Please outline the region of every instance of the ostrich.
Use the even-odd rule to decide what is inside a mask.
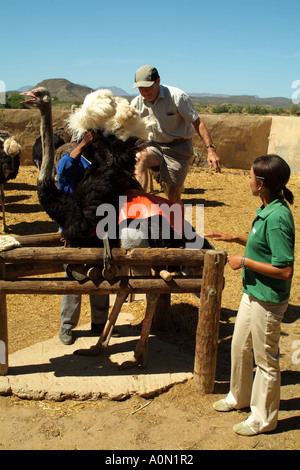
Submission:
[[[62,236],[73,246],[91,238],[90,236],[95,230],[98,220],[96,214],[97,207],[101,204],[109,202],[116,207],[118,206],[119,196],[123,194],[129,188],[137,189],[141,187],[133,177],[137,138],[132,138],[122,141],[113,135],[105,135],[99,130],[99,138],[96,143],[92,144],[87,153],[87,158],[95,160],[86,172],[85,177],[71,194],[66,194],[58,190],[54,182],[52,170],[55,156],[53,140],[51,98],[49,92],[41,87],[30,92],[23,93],[31,98],[24,102],[39,108],[41,113],[41,132],[43,152],[43,157],[37,183],[37,190],[40,203],[51,218],[57,222],[62,229]]]
[[[3,218],[2,227],[3,232],[8,232],[8,227],[6,226],[5,215],[5,196],[4,191],[5,183],[9,180],[15,179],[18,173],[20,164],[21,146],[16,142],[15,138],[10,136],[6,131],[0,131],[0,199],[1,201]]]
[[[76,147],[77,143],[73,139],[73,137],[69,131],[66,127],[61,127],[54,130],[53,136],[54,142],[55,153],[54,166],[54,172],[56,169],[60,159],[67,153],[72,151]],[[33,146],[32,151],[32,161],[39,171],[41,167],[42,157],[42,138],[40,135],[36,140]],[[71,113],[75,112],[78,107],[77,105],[71,105]]]
[[[39,171],[41,167],[42,157],[42,147],[41,136],[39,136],[33,145],[32,150],[32,161]],[[65,144],[65,140],[59,135],[56,133],[53,134],[54,142],[54,146],[55,150]]]
[[[71,139],[63,129],[58,129],[53,135],[54,139],[54,143],[55,153],[53,171],[56,182],[57,180],[57,175],[56,170],[59,162],[62,157],[67,153],[71,152],[76,146],[77,142],[68,140]],[[41,135],[36,140],[33,146],[32,151],[32,159],[35,166],[40,170],[42,161],[42,146]],[[59,131],[63,131],[60,134]]]
[[[54,151],[51,106],[51,97],[48,91],[42,87],[25,93],[29,98],[25,103],[39,108],[41,115],[41,131],[43,151],[42,164],[37,183],[37,192],[41,204],[50,217],[62,227],[62,234],[70,246],[84,246],[99,245],[102,240],[90,234],[95,234],[95,228],[100,219],[96,216],[97,208],[102,204],[109,203],[119,211],[119,196],[125,195],[127,191],[141,191],[141,187],[134,177],[135,156],[140,144],[139,136],[145,138],[148,134],[147,122],[142,120],[128,103],[117,99],[106,89],[88,94],[82,107],[69,117],[69,125],[78,141],[88,129],[98,129],[99,138],[89,146],[87,158],[92,160],[92,164],[75,190],[70,194],[65,194],[58,190],[54,182],[53,173]],[[147,342],[153,317],[159,294],[147,295],[147,308],[140,339],[136,348],[134,360],[123,366],[141,365],[146,366]],[[98,355],[108,343],[111,332],[123,303],[127,296],[119,294],[116,298],[115,304],[97,344],[90,349],[76,351],[82,355]],[[183,241],[171,236],[169,240],[155,239],[134,240],[136,246],[159,246],[180,246]],[[115,243],[122,247],[133,247],[132,240],[128,241],[127,226],[120,228]],[[145,231],[149,230],[149,218],[146,222]],[[130,137],[130,133],[137,137]],[[147,274],[151,270],[147,268]]]

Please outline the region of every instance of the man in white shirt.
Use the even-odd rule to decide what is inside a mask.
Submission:
[[[214,167],[217,173],[221,171],[221,162],[217,154],[211,138],[205,125],[198,115],[188,95],[180,89],[160,84],[160,78],[156,67],[145,65],[136,70],[134,87],[139,89],[140,95],[133,99],[131,103],[140,113],[141,117],[149,116],[155,118],[152,128],[153,138],[145,150],[137,153],[136,177],[145,191],[148,183],[148,168],[160,166],[161,180],[167,184],[168,190],[168,198],[172,201],[180,203],[184,183],[193,154],[193,144],[192,139],[195,130],[205,143],[208,153],[208,162],[210,167]]]

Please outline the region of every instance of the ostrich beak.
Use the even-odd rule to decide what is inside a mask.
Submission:
[[[29,91],[25,92],[19,94],[22,95],[32,97],[27,100],[21,102],[24,104],[34,104],[34,103],[36,100],[37,99],[34,93]]]

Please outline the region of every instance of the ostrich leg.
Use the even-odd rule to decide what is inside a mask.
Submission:
[[[159,296],[159,294],[146,294],[147,301],[147,305],[145,317],[143,321],[141,336],[138,342],[135,352],[133,360],[125,361],[120,367],[121,369],[125,369],[137,366],[138,365],[144,368],[147,364],[147,358],[148,340],[150,332],[152,321],[155,311]]]
[[[81,349],[74,351],[74,354],[84,356],[96,356],[100,354],[107,347],[115,324],[122,306],[126,299],[127,294],[118,294],[117,296],[111,312],[97,343],[93,346],[88,349]]]
[[[7,229],[5,217],[5,197],[4,188],[4,184],[1,184],[0,191],[0,198],[2,209],[2,215],[3,219],[2,224],[2,228],[3,232],[7,232],[8,229]]]

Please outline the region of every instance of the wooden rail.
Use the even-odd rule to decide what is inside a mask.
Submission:
[[[26,248],[28,247],[0,253],[0,263],[27,263],[42,264],[46,263],[59,264],[69,263],[76,264],[103,264],[103,258],[104,250],[101,248],[87,248],[39,247]],[[152,248],[148,248],[146,252],[144,248],[133,249],[127,252],[125,249],[111,249],[111,264],[122,265],[133,265],[140,266],[144,265],[155,266],[163,265],[172,266],[182,265],[195,267],[203,264],[204,257],[206,250],[165,249]]]
[[[96,281],[88,280],[80,282],[66,278],[31,277],[38,274],[46,274],[63,271],[63,265],[70,264],[84,264],[103,265],[103,250],[95,248],[65,248],[57,246],[50,246],[59,244],[60,235],[56,233],[45,236],[24,237],[21,241],[23,247],[0,253],[0,375],[6,375],[8,371],[8,344],[6,294],[81,294],[152,293],[166,294],[179,293],[200,293],[199,316],[196,337],[196,344],[194,374],[194,382],[197,389],[202,393],[212,393],[214,388],[219,330],[219,324],[222,292],[224,283],[223,276],[227,257],[225,252],[214,250],[156,249],[134,249],[127,252],[121,249],[112,249],[110,264],[133,266],[183,266],[191,268],[202,275],[174,275],[170,278],[155,276],[150,277],[132,276],[116,277],[109,281],[102,278]],[[41,246],[32,246],[39,241]]]
[[[195,293],[199,293],[201,289],[202,279],[178,278],[174,277],[171,281],[167,282],[162,279],[151,277],[118,277],[111,281],[102,280],[101,282],[88,280],[82,283],[65,278],[57,279],[43,279],[39,278],[35,279],[28,278],[18,279],[0,280],[0,292],[4,294],[84,294],[95,294],[138,293],[184,293],[188,292]]]

